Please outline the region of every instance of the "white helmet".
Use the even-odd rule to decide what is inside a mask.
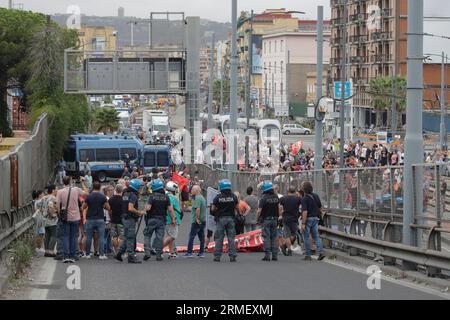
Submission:
[[[167,191],[176,192],[178,189],[178,184],[172,181],[169,181],[166,185],[166,189]]]

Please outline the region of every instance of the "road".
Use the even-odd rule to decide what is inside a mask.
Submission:
[[[35,280],[27,285],[23,299],[60,299],[64,300],[95,299],[109,299],[124,300],[145,299],[168,300],[180,299],[211,300],[223,300],[234,299],[238,300],[259,299],[289,300],[308,299],[381,300],[402,299],[439,299],[439,296],[394,282],[381,280],[381,290],[367,290],[367,275],[335,265],[331,260],[304,262],[301,256],[286,257],[282,256],[278,262],[261,262],[262,253],[240,253],[237,263],[230,263],[227,256],[223,256],[221,264],[214,262],[211,253],[203,259],[198,258],[188,259],[180,257],[176,259],[157,262],[153,259],[140,265],[133,265],[118,262],[112,259],[101,261],[96,258],[89,260],[81,260],[76,264],[81,270],[81,290],[67,290],[66,283],[69,276],[66,272],[69,265],[47,258],[33,276]],[[186,244],[190,220],[189,212],[183,220],[178,245]],[[142,253],[138,256],[142,260]]]

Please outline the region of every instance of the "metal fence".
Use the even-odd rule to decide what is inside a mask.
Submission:
[[[48,141],[48,135],[49,121],[48,117],[45,113],[36,122],[30,139],[24,141],[18,145],[8,154],[0,158],[0,198],[0,210],[5,210],[9,212],[12,208],[18,208],[24,206],[30,202],[32,191],[38,189],[43,189],[46,185],[51,174],[50,151],[50,147]]]
[[[320,195],[323,204],[326,209],[325,226],[322,230],[323,235],[329,233],[329,239],[346,239],[346,241],[332,242],[333,247],[342,247],[347,249],[350,242],[356,245],[362,238],[366,243],[373,242],[370,248],[376,252],[373,248],[376,244],[381,247],[387,243],[402,247],[403,211],[403,167],[383,167],[294,172],[287,172],[268,174],[245,172],[229,172],[213,169],[205,165],[195,165],[191,168],[191,176],[195,176],[204,181],[204,186],[217,186],[219,179],[229,178],[233,185],[233,189],[245,195],[247,187],[251,186],[260,195],[259,184],[266,179],[273,182],[279,193],[286,194],[289,186],[293,186],[300,190],[302,182],[309,181],[313,183],[316,193]],[[417,247],[415,252],[408,252],[415,257],[422,255],[427,259],[429,253],[442,251],[443,257],[439,256],[440,262],[447,261],[450,270],[450,202],[450,192],[446,187],[450,182],[450,178],[442,174],[447,171],[436,165],[419,165],[415,170],[419,167],[424,170],[423,181],[413,181],[424,185],[424,209],[422,213],[414,212],[414,224],[410,225],[416,231]],[[400,248],[390,247],[388,251],[399,252],[408,246]]]

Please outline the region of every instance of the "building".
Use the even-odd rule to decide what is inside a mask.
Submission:
[[[307,75],[306,96],[306,103],[308,106],[312,106],[316,104],[317,102],[317,98],[316,94],[317,90],[317,73],[318,72],[314,71],[312,72],[308,72]],[[329,89],[329,86],[327,86],[329,73],[326,71],[323,72],[322,81],[322,92],[324,96],[327,95],[327,89]]]
[[[250,12],[242,12],[241,16],[238,21],[238,74],[241,79],[248,79],[249,49],[250,41],[252,44],[252,64],[251,87],[258,92],[257,95],[260,98],[255,103],[261,106],[263,93],[263,71],[261,63],[262,53],[262,36],[277,31],[277,30],[294,29],[298,28],[298,19],[292,16],[284,7],[280,9],[267,9],[261,14],[255,14],[250,22]],[[252,33],[248,32],[252,29]],[[252,36],[250,40],[250,33]]]
[[[99,51],[112,50],[116,50],[116,31],[114,27],[106,26],[84,26],[79,29],[78,34],[80,42],[80,46],[86,50]]]
[[[125,16],[125,9],[123,7],[119,7],[118,10],[118,17],[120,18],[124,18]]]
[[[342,64],[343,52],[342,45],[344,28],[346,29],[347,35],[345,50],[347,58],[346,67],[346,78],[353,80],[353,99],[354,127],[368,127],[371,123],[375,125],[375,117],[372,117],[371,102],[371,97],[369,93],[369,84],[372,79],[397,75],[406,76],[407,50],[407,0],[331,0],[332,14],[332,32],[331,43],[332,47],[331,58],[331,76],[334,81],[340,81],[342,77]],[[347,3],[348,13],[344,18],[344,3]],[[384,116],[384,121],[388,117]]]
[[[219,41],[216,43],[216,47],[217,55],[216,64],[215,68],[216,68],[215,76],[219,79],[220,79],[224,78],[226,73],[227,67],[227,58],[226,60],[228,48],[230,44],[230,42],[225,40],[223,41]]]
[[[263,104],[274,110],[275,116],[290,116],[305,117],[307,114],[307,83],[308,73],[315,72],[317,63],[317,21],[310,20],[308,21],[297,21],[297,27],[292,29],[286,29],[280,32],[264,35],[262,42],[262,48],[263,92]],[[324,70],[327,70],[330,59],[330,51],[326,44],[324,47]],[[325,21],[324,34],[324,40],[329,42],[330,36],[330,23]]]
[[[200,84],[203,88],[207,88],[209,84],[210,69],[211,57],[211,47],[200,48]],[[217,61],[218,57],[217,50],[217,48],[215,48],[214,53],[214,61]],[[216,79],[218,75],[214,75],[214,79]]]

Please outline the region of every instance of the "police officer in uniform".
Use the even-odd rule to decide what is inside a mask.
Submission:
[[[123,195],[122,212],[122,220],[124,228],[124,240],[121,245],[119,251],[115,257],[115,259],[122,262],[122,256],[127,250],[128,256],[128,263],[141,263],[141,261],[137,260],[135,251],[136,229],[136,223],[139,218],[140,217],[144,216],[145,212],[138,210],[138,197],[139,191],[143,184],[141,180],[135,179],[130,182],[129,186]]]
[[[236,255],[237,257],[235,242],[235,221],[234,223],[235,212],[238,208],[238,198],[232,193],[231,186],[231,182],[227,179],[219,181],[219,186],[220,194],[214,198],[211,211],[215,218],[217,225],[216,233],[217,235],[216,244],[214,254],[214,261],[219,263],[222,254],[224,235],[227,234],[228,242],[228,252],[231,262],[236,262]]]
[[[173,225],[175,225],[176,221],[173,207],[168,196],[165,192],[163,182],[159,179],[157,179],[152,182],[152,193],[149,197],[147,204],[145,208],[147,214],[145,218],[146,226],[144,230],[144,244],[145,252],[144,261],[150,260],[151,254],[151,239],[154,232],[155,234],[155,238],[153,243],[156,254],[156,261],[163,261],[162,255],[165,226],[165,220],[166,214],[168,211]]]
[[[264,181],[261,187],[263,194],[263,196],[260,201],[259,206],[257,213],[257,220],[262,222],[264,245],[265,257],[261,260],[266,261],[270,261],[270,257],[272,254],[272,261],[278,261],[277,227],[279,215],[279,210],[280,200],[277,194],[275,194],[272,182],[268,181]]]

